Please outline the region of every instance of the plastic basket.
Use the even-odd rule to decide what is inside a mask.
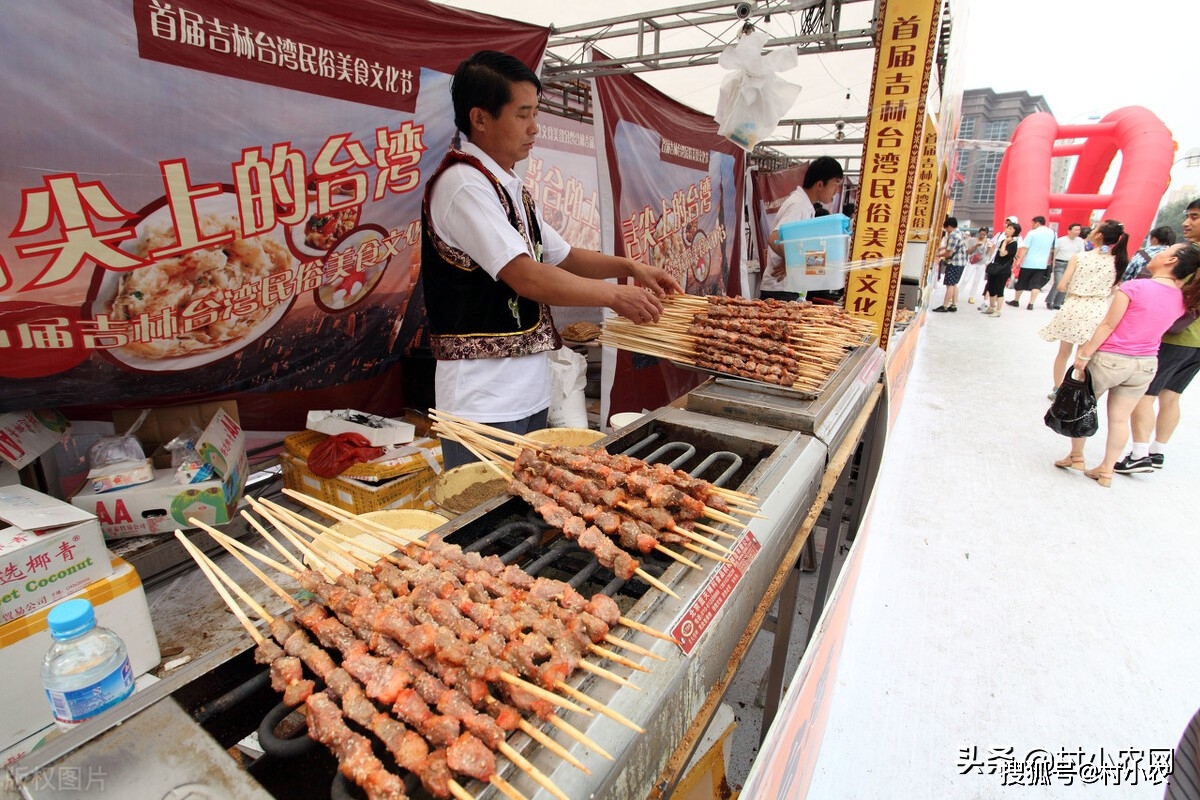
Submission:
[[[322,500],[352,513],[361,513],[392,508],[435,510],[436,506],[431,498],[430,491],[437,476],[435,471],[428,468],[375,483],[362,481],[342,476],[326,479],[315,475],[308,469],[306,460],[284,452],[280,457],[285,486]]]
[[[390,459],[386,462],[354,464],[341,473],[340,477],[375,483],[379,483],[402,475],[411,474],[423,470],[432,469],[432,463],[441,464],[440,442],[436,439],[428,438],[420,438],[405,446],[425,451],[424,453],[413,452]],[[284,445],[287,452],[298,459],[306,462],[314,446],[329,438],[327,434],[309,430],[305,430],[287,436],[284,440]]]

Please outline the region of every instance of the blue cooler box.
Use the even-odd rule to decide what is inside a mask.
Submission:
[[[848,260],[850,242],[849,229],[850,219],[844,214],[833,214],[822,217],[781,224],[779,228],[787,273],[787,290],[797,292],[842,289],[845,284],[844,267]]]

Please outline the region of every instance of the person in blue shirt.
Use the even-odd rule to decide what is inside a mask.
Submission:
[[[1054,231],[1046,226],[1046,218],[1039,215],[1032,218],[1032,228],[1022,241],[1017,257],[1016,264],[1019,270],[1016,283],[1014,299],[1005,304],[1019,308],[1022,295],[1026,290],[1030,290],[1030,299],[1026,309],[1032,310],[1042,287],[1046,282],[1051,265],[1050,261],[1056,238]]]

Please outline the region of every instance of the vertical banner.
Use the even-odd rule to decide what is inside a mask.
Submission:
[[[852,260],[881,262],[879,266],[860,268],[849,272],[845,308],[855,316],[873,321],[882,348],[887,348],[900,278],[899,262],[905,242],[909,212],[908,204],[912,196],[921,149],[921,126],[925,116],[925,101],[931,73],[941,2],[937,0],[879,0],[878,43],[865,137],[862,183],[855,218]]]
[[[612,252],[661,267],[672,274],[689,294],[739,294],[740,243],[744,182],[744,150],[718,134],[714,119],[676,102],[632,75],[595,78],[595,97],[602,143],[601,184],[611,190],[611,207],[604,210],[615,220]],[[613,376],[607,403],[601,405],[606,418],[615,412],[658,408],[687,392],[705,378],[701,373],[684,371],[660,359],[617,350],[615,366],[605,372]]]
[[[12,112],[0,121],[5,146],[0,161],[0,410],[54,406],[174,403],[222,395],[260,406],[262,426],[288,425],[264,406],[297,407],[306,391],[328,391],[385,378],[399,357],[398,325],[410,296],[420,252],[420,206],[425,183],[454,135],[449,80],[459,61],[482,48],[504,49],[536,69],[545,51],[548,29],[419,1],[311,4],[292,0],[97,0],[85,3],[6,2],[0,50]]]
[[[523,183],[532,195],[545,221],[563,236],[570,245],[589,250],[601,251],[600,209],[595,140],[592,124],[565,117],[557,117],[542,113],[538,119],[539,135],[528,161]]]
[[[937,236],[934,231],[934,216],[937,197],[939,166],[937,156],[937,131],[933,119],[926,114],[917,178],[912,201],[907,240],[911,242],[922,242],[937,241]]]

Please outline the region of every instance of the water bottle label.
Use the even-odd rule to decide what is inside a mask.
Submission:
[[[134,689],[134,682],[130,663],[127,657],[122,664],[108,675],[90,686],[70,691],[46,690],[57,723],[61,726],[72,726],[98,714],[128,697]]]

